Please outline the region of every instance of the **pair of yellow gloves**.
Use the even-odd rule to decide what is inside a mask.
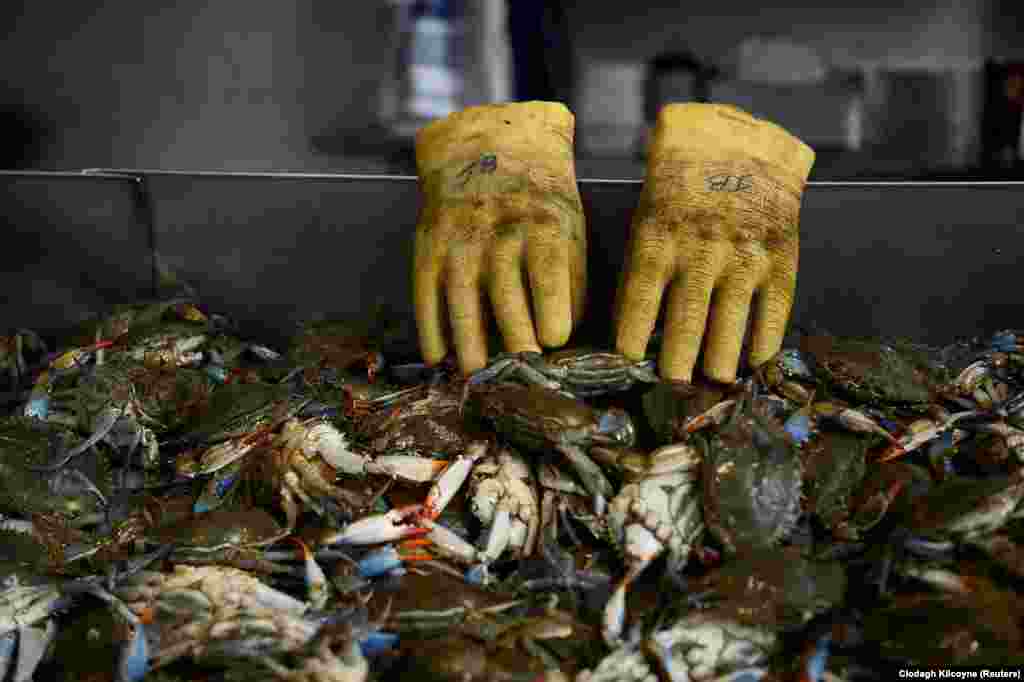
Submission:
[[[664,380],[690,382],[703,341],[703,372],[709,379],[734,382],[749,311],[755,305],[748,362],[756,368],[779,350],[793,300],[798,262],[798,216],[802,193],[815,156],[812,149],[780,127],[734,107],[715,104],[669,104],[660,111],[648,153],[646,180],[634,218],[615,309],[616,349],[630,359],[642,360],[667,291],[665,325],[659,372]],[[586,229],[573,161],[574,117],[562,103],[528,102],[469,107],[423,128],[416,138],[416,158],[423,201],[417,227],[414,264],[414,300],[421,350],[428,365],[441,361],[453,344],[461,371],[468,374],[487,364],[487,299],[507,350],[514,353],[563,346],[584,314],[586,281]]]

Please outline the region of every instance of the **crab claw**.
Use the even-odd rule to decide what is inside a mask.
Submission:
[[[626,530],[626,553],[630,558],[627,572],[615,588],[603,611],[602,634],[606,643],[613,647],[621,642],[625,624],[626,598],[629,587],[664,550],[664,545],[648,530],[637,524],[630,524]]]
[[[299,537],[291,536],[286,539],[297,546],[305,565],[305,579],[310,604],[317,610],[321,610],[326,606],[330,593],[330,584],[323,570],[317,563],[310,548]]]
[[[712,425],[721,424],[732,413],[736,403],[736,399],[728,399],[720,402],[703,413],[693,417],[685,424],[684,429],[686,433],[694,433]]]
[[[417,551],[420,546],[430,544],[429,540],[422,538],[404,541],[399,548],[389,544],[367,554],[356,562],[357,572],[360,577],[371,578],[389,574],[402,568],[406,562],[424,560],[431,560],[435,557],[428,553]]]
[[[361,545],[394,542],[426,534],[429,531],[420,524],[420,516],[423,511],[423,505],[412,505],[394,509],[384,513],[365,517],[346,526],[342,531],[329,533],[323,540],[324,545]]]
[[[884,463],[901,457],[909,451],[899,442],[897,442],[890,445],[883,451],[879,455],[876,461],[878,463]]]
[[[112,347],[115,342],[108,340],[101,340],[91,345],[75,348],[58,354],[54,354],[50,360],[49,368],[58,371],[68,370],[79,366],[93,353],[99,350]]]
[[[439,517],[448,504],[465,482],[476,462],[487,453],[488,446],[485,442],[477,441],[467,446],[466,451],[457,459],[447,466],[431,487],[423,505],[423,515],[433,520]]]
[[[149,649],[144,624],[140,622],[133,626],[133,633],[130,639],[124,644],[118,664],[119,679],[128,682],[141,682],[149,672]]]
[[[414,455],[383,455],[364,463],[366,473],[390,476],[404,481],[416,483],[425,483],[433,481],[446,469],[449,463],[445,460],[432,459]]]

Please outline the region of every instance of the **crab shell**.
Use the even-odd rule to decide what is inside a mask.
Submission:
[[[79,444],[83,440],[67,428],[29,417],[16,416],[0,420],[0,477],[3,481],[0,491],[0,509],[24,514],[41,513],[57,513],[70,518],[93,514],[101,510],[102,503],[86,484],[86,480],[95,484],[102,494],[107,495],[111,489],[109,462],[102,456],[91,457],[87,454],[58,471],[42,473],[28,470],[25,466],[38,466],[46,464],[52,456],[50,449],[55,443],[62,452]]]
[[[728,553],[735,554],[739,548],[754,548],[775,545],[787,536],[795,526],[801,511],[802,489],[802,465],[796,450],[781,427],[755,414],[744,413],[737,416],[710,436],[703,466],[703,502],[705,523]]]
[[[871,340],[816,335],[803,339],[801,346],[814,357],[818,375],[827,386],[859,403],[866,403],[907,407],[923,406],[930,402],[942,383],[938,368],[931,365],[923,355],[908,347],[898,347]]]
[[[466,407],[469,413],[488,422],[502,435],[521,447],[532,450],[547,450],[553,445],[566,443],[585,447],[594,444],[605,444],[628,447],[635,443],[635,429],[627,413],[616,408],[604,410],[594,409],[582,401],[545,388],[504,383],[472,393]]]

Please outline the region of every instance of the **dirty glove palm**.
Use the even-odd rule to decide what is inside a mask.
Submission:
[[[715,104],[672,104],[661,109],[648,153],[647,173],[641,198],[633,219],[630,243],[617,301],[617,349],[634,360],[643,357],[667,289],[665,329],[659,365],[662,378],[690,382],[700,347],[704,341],[703,372],[721,383],[734,381],[751,302],[757,294],[749,361],[753,367],[761,364],[780,348],[794,293],[798,258],[798,214],[803,190],[815,156],[809,147],[777,125],[753,117],[734,107]]]
[[[488,298],[508,352],[532,351],[563,345],[583,313],[586,247],[582,207],[577,188],[573,160],[573,115],[562,105],[545,101],[470,107],[424,127],[417,136],[416,155],[422,202],[415,242],[413,289],[421,350],[428,365],[439,361],[449,352],[447,321],[461,370],[466,374],[484,366],[487,358],[486,302]]]

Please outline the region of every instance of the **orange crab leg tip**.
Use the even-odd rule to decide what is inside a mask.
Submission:
[[[906,451],[900,447],[889,447],[881,454],[877,460],[878,463],[883,463],[897,459],[906,454]]]
[[[421,553],[419,554],[401,555],[401,558],[404,563],[409,563],[421,561],[433,561],[436,557],[428,553]]]
[[[401,545],[404,548],[409,548],[427,546],[433,543],[429,540],[421,535],[402,542]]]

